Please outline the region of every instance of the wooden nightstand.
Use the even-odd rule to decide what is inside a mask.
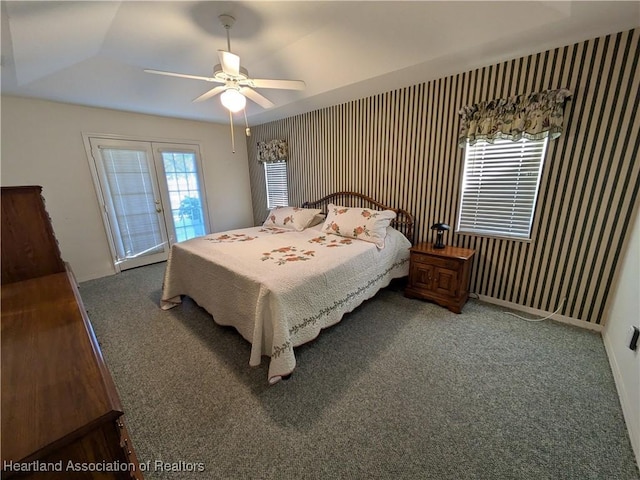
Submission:
[[[461,313],[462,306],[467,302],[470,276],[471,262],[475,250],[449,246],[442,249],[434,249],[432,243],[422,243],[410,248],[410,268],[408,284],[404,291],[406,297],[430,300],[456,313]]]

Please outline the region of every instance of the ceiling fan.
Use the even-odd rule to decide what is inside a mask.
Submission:
[[[259,79],[250,77],[248,71],[240,66],[240,60],[239,56],[231,52],[230,44],[229,31],[235,22],[235,18],[224,13],[218,17],[227,32],[227,50],[218,50],[220,64],[215,65],[213,69],[213,76],[209,77],[148,69],[143,70],[150,73],[204,81],[222,84],[209,90],[193,100],[193,102],[200,102],[221,94],[221,102],[230,112],[237,112],[244,109],[248,98],[265,109],[273,107],[274,103],[253,89],[255,88],[301,90],[305,88],[305,82],[300,80]]]

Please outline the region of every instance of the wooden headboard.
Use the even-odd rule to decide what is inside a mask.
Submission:
[[[302,206],[308,208],[320,208],[326,215],[328,203],[349,207],[367,208],[385,210],[391,210],[396,212],[396,218],[391,222],[391,226],[403,233],[407,239],[413,243],[414,227],[414,222],[413,217],[408,211],[401,208],[396,208],[385,205],[368,196],[355,192],[342,191],[330,194],[318,200],[304,202]]]

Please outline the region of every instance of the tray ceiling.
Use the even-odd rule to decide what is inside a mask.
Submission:
[[[640,2],[545,2],[371,1],[231,2],[141,1],[58,2],[2,1],[2,93],[78,104],[223,123],[228,122],[228,113],[215,98],[195,105],[192,100],[213,86],[207,82],[145,74],[145,68],[209,76],[217,59],[217,49],[226,49],[226,34],[217,17],[225,12],[237,18],[231,30],[231,47],[254,78],[304,79],[308,87],[303,91],[259,90],[277,105],[267,111],[249,102],[246,114],[253,125],[460,72],[640,26]]]

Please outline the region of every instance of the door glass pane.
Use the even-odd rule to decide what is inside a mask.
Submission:
[[[156,207],[151,174],[145,151],[103,148],[101,152],[114,215],[115,228],[119,234],[116,239],[119,261],[163,252],[164,248],[160,224]]]
[[[199,236],[205,235],[206,231],[204,214],[202,206],[198,179],[197,164],[195,154],[191,152],[178,152],[162,151],[162,157],[169,193],[170,205],[175,229],[176,241],[182,241]]]

